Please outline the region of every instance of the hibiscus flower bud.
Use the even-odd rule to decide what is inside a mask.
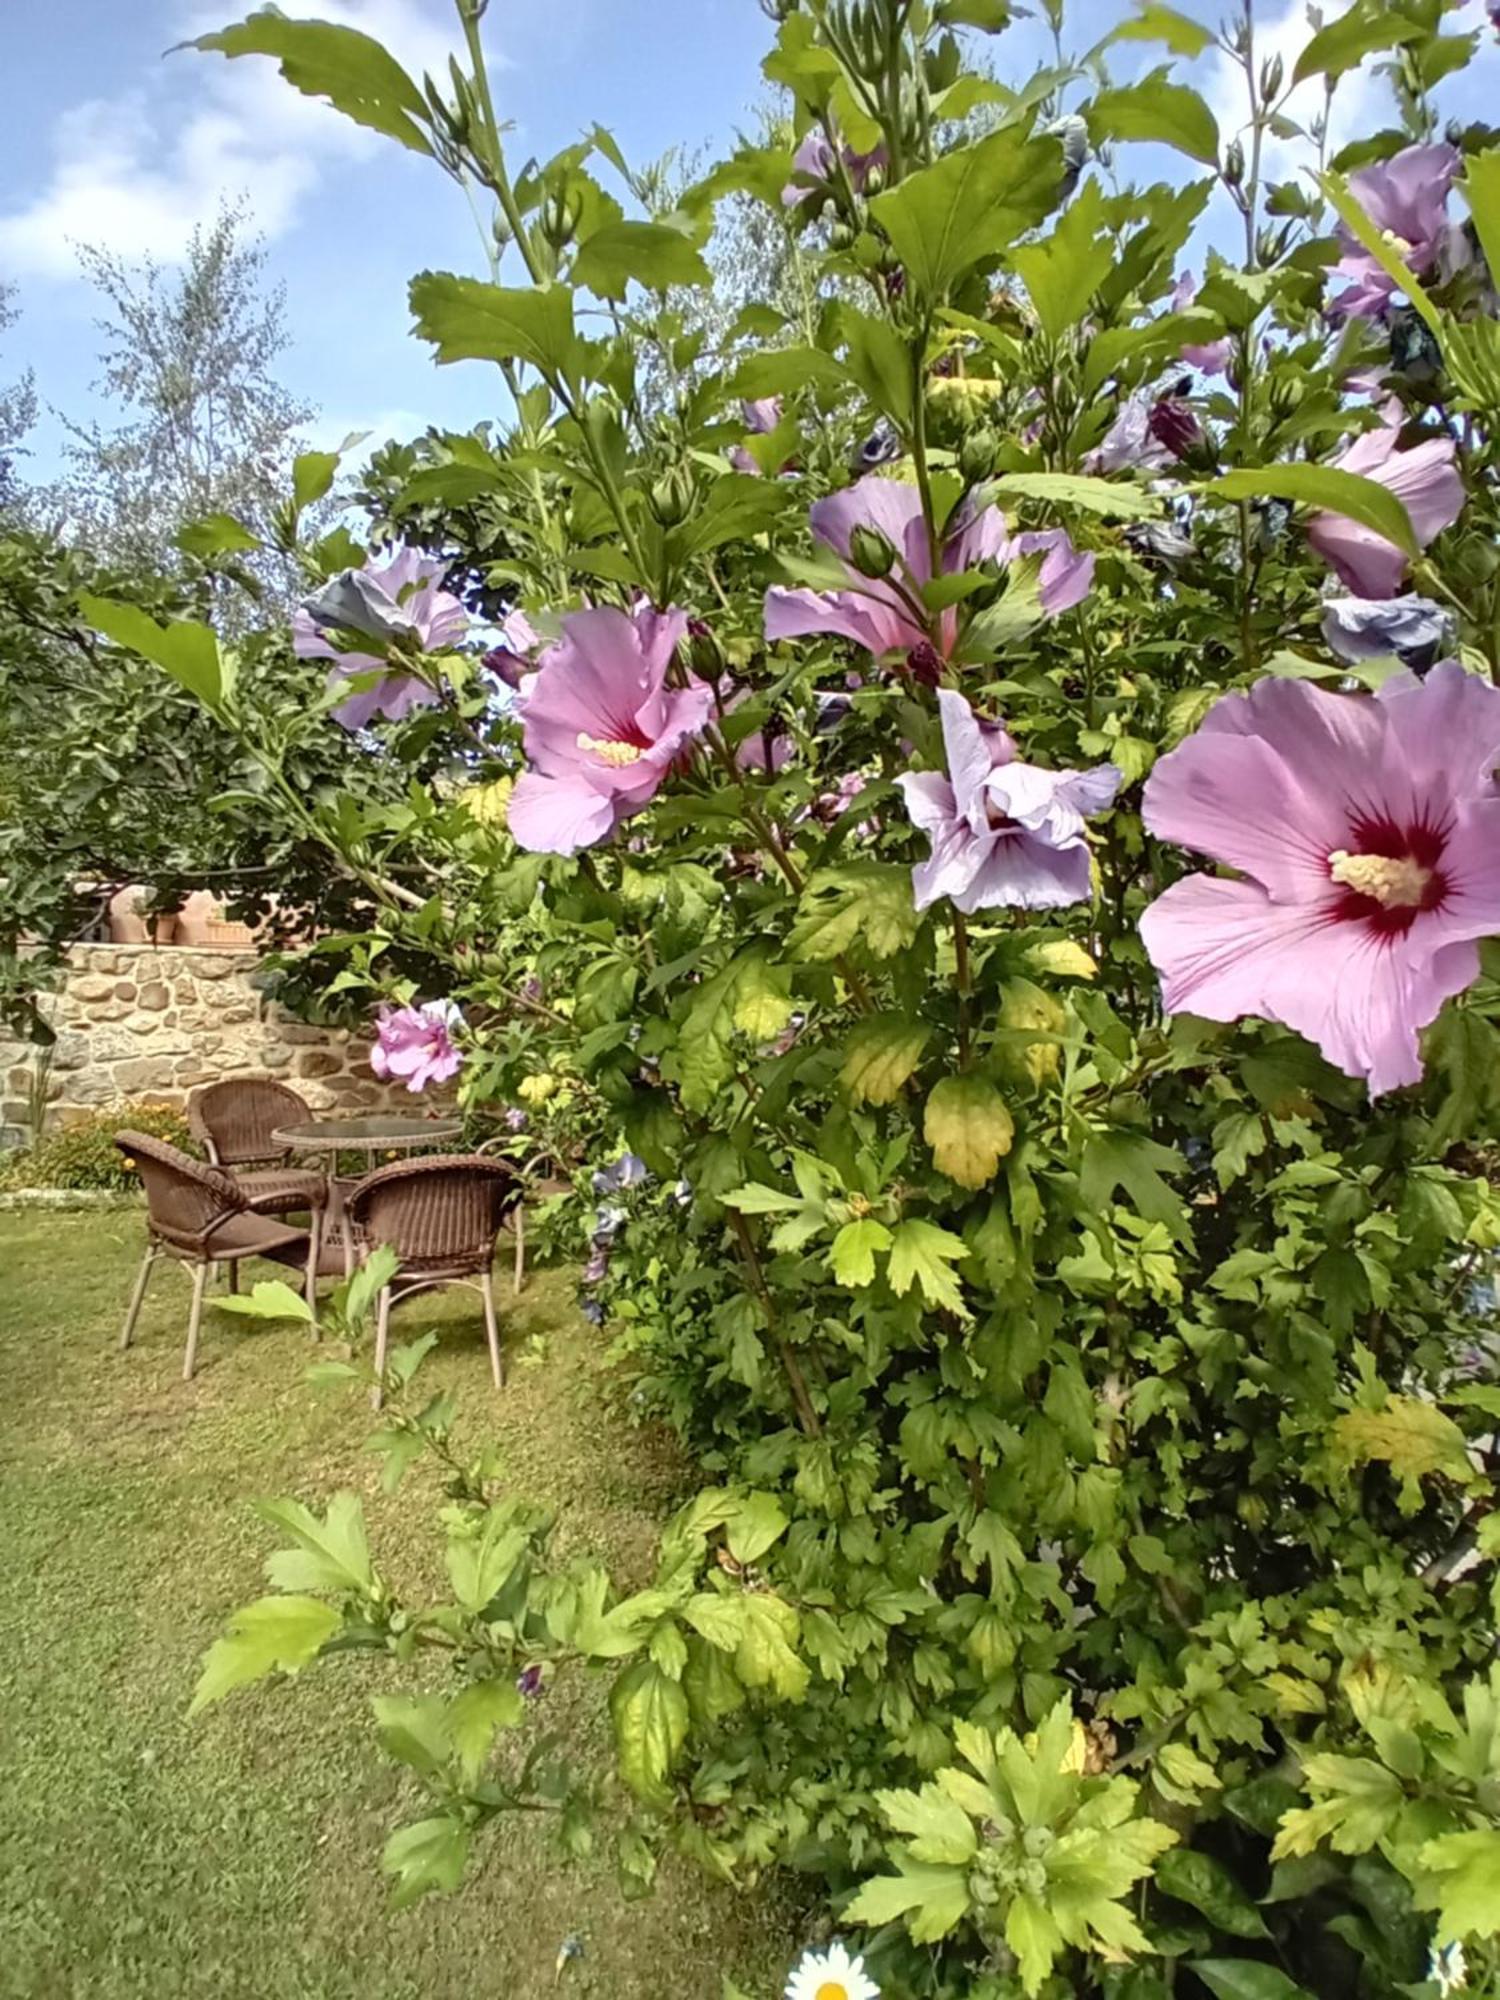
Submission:
[[[1176,396],[1161,397],[1152,407],[1148,421],[1150,434],[1180,461],[1199,455],[1206,443],[1206,436],[1196,413],[1186,400]]]
[[[673,467],[654,482],[650,490],[650,504],[652,512],[663,527],[670,528],[680,524],[690,513],[694,502],[695,492],[692,476],[685,466],[678,465]]]
[[[857,523],[853,529],[850,541],[850,560],[860,574],[873,581],[889,576],[896,560],[896,549],[888,537],[879,529],[867,523]]]
[[[1279,94],[1284,77],[1284,64],[1282,56],[1278,53],[1262,64],[1260,79],[1260,92],[1262,103],[1271,104]]]
[[[1221,175],[1226,187],[1237,188],[1242,184],[1245,170],[1245,157],[1243,147],[1239,139],[1231,139],[1225,151]]]
[[[960,472],[967,484],[973,485],[988,477],[994,470],[999,441],[994,431],[986,426],[970,433],[964,439],[959,451],[958,462]]]
[[[561,249],[571,240],[577,228],[580,217],[580,206],[577,201],[555,192],[547,197],[542,206],[541,221],[543,236],[556,248]]]
[[[942,663],[939,655],[930,642],[922,641],[908,652],[906,663],[907,669],[913,679],[921,685],[936,689],[941,679]]]
[[[694,619],[689,622],[688,632],[689,636],[688,650],[690,663],[694,672],[707,681],[716,682],[726,670],[727,659],[722,646],[712,629],[705,621]]]

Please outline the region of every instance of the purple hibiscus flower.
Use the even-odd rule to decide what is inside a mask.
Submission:
[[[463,1026],[463,1016],[454,1002],[438,1000],[399,1008],[381,1007],[377,1014],[377,1039],[369,1058],[371,1070],[381,1080],[403,1079],[409,1092],[419,1093],[433,1083],[445,1083],[457,1074],[465,1059],[453,1039],[453,1029]]]
[[[1447,198],[1461,163],[1459,152],[1447,144],[1409,146],[1390,159],[1361,168],[1349,177],[1349,189],[1380,233],[1388,239],[1416,278],[1428,277],[1438,263],[1448,237]],[[1333,271],[1350,282],[1330,303],[1329,312],[1340,317],[1384,318],[1399,287],[1345,225],[1339,224],[1339,237],[1344,252]]]
[[[923,910],[944,896],[966,915],[990,907],[1054,908],[1088,900],[1092,888],[1084,819],[1111,804],[1122,778],[1113,765],[1054,773],[1016,759],[1014,742],[1003,728],[981,722],[965,699],[953,690],[937,691],[949,773],[909,773],[898,778],[912,821],[930,839],[932,856],[912,870],[916,907]]]
[[[431,654],[450,649],[463,639],[469,620],[460,599],[441,588],[446,566],[438,560],[404,547],[382,565],[368,559],[362,569],[345,571],[299,607],[292,619],[293,647],[298,657],[333,661],[332,686],[337,679],[381,672],[382,678],[332,709],[335,719],[349,730],[365,727],[379,714],[398,721],[413,709],[435,703],[437,694],[423,679],[403,671],[386,671],[389,645],[398,640]],[[344,650],[327,635],[352,630],[372,640],[372,650]]]
[[[1157,399],[1153,390],[1147,387],[1135,391],[1120,405],[1115,417],[1101,442],[1085,459],[1085,469],[1092,474],[1105,475],[1133,469],[1153,471],[1162,470],[1172,463],[1172,453],[1153,435],[1152,418]]]
[[[1397,450],[1397,426],[1388,424],[1360,435],[1332,463],[1335,468],[1367,477],[1386,487],[1404,503],[1419,545],[1424,548],[1457,520],[1464,502],[1464,486],[1454,464],[1455,446],[1451,438],[1432,439],[1405,450]],[[1319,510],[1307,521],[1307,542],[1355,595],[1386,600],[1399,594],[1409,560],[1403,551],[1376,531],[1337,514]]]
[[[1331,1063],[1366,1082],[1372,1097],[1421,1079],[1417,1033],[1480,974],[1478,940],[1500,933],[1500,800],[1492,776],[1500,756],[1500,689],[1446,661],[1421,680],[1400,674],[1375,696],[1333,694],[1299,681],[1270,679],[1218,701],[1198,730],[1154,767],[1144,791],[1143,818],[1152,833],[1238,870],[1240,880],[1197,874],[1174,883],[1143,913],[1140,935],[1161,979],[1164,1007],[1227,1023],[1250,1015],[1279,1023],[1313,1040]]]
[[[684,613],[638,605],[631,614],[610,607],[581,611],[563,619],[561,640],[543,654],[523,708],[523,741],[530,768],[517,782],[508,805],[508,828],[520,846],[531,851],[571,854],[606,837],[615,827],[650,803],[676,760],[707,724],[713,705],[712,689],[692,676],[683,686],[668,686],[668,670],[688,624]]]
[[[1225,337],[1208,343],[1190,343],[1183,345],[1179,351],[1182,360],[1206,376],[1226,375],[1234,350],[1233,340]],[[1173,313],[1186,312],[1193,304],[1198,288],[1193,274],[1185,272],[1178,277],[1170,301],[1170,308]]]
[[[502,643],[483,655],[483,666],[513,690],[522,691],[534,671],[536,657],[544,643],[524,611],[515,608],[501,622]]]
[[[1322,624],[1325,639],[1334,655],[1349,665],[1394,654],[1415,670],[1429,664],[1452,642],[1452,621],[1440,604],[1414,594],[1392,599],[1340,598],[1325,602]]]
[[[792,162],[792,177],[782,189],[781,199],[784,206],[791,207],[826,195],[840,155],[852,187],[861,193],[867,184],[872,169],[885,167],[887,155],[883,144],[862,155],[846,144],[836,150],[821,128],[814,126],[805,135],[795,151]]]
[[[851,588],[828,592],[802,587],[773,587],[766,597],[765,628],[768,642],[812,634],[833,634],[850,640],[876,655],[950,658],[958,634],[957,609],[948,606],[934,625],[922,608],[920,592],[934,577],[922,502],[916,487],[872,474],[814,504],[809,516],[812,533],[843,560]],[[941,574],[955,574],[987,560],[1004,561],[1043,550],[1042,605],[1049,616],[1076,605],[1091,585],[1094,557],[1077,552],[1062,529],[1011,537],[997,507],[965,504],[950,522],[939,552]],[[856,565],[856,552],[869,548],[872,538],[892,552],[888,574],[872,578]]]
[[[774,396],[766,398],[742,400],[741,409],[746,431],[753,436],[762,436],[771,434],[782,421],[783,407],[781,397]],[[727,455],[735,469],[755,477],[761,476],[761,466],[744,445],[735,445]]]

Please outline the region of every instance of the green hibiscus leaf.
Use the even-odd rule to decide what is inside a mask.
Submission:
[[[968,1257],[969,1252],[963,1239],[935,1224],[915,1217],[902,1222],[893,1233],[887,1275],[892,1290],[903,1297],[916,1282],[928,1303],[945,1308],[966,1319],[970,1316],[951,1265]]]
[[[863,1218],[844,1225],[835,1237],[826,1260],[839,1284],[857,1288],[869,1285],[874,1282],[876,1253],[889,1249],[892,1241],[891,1233],[885,1226],[871,1218]]]
[[[1084,110],[1095,143],[1102,138],[1165,143],[1210,166],[1218,163],[1219,129],[1212,111],[1197,92],[1169,81],[1166,69],[1159,69],[1135,84],[1101,92]]]
[[[343,1623],[338,1612],[320,1600],[303,1596],[280,1596],[260,1600],[234,1613],[225,1636],[215,1641],[204,1656],[204,1666],[188,1712],[191,1716],[234,1689],[255,1682],[276,1671],[295,1673],[313,1659]]]
[[[451,1893],[460,1886],[469,1854],[470,1834],[468,1827],[456,1818],[447,1815],[426,1819],[398,1830],[388,1840],[382,1853],[382,1868],[395,1878],[391,1900],[393,1908],[406,1908],[428,1893]]]

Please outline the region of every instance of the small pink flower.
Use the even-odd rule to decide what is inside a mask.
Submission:
[[[1450,438],[1431,439],[1407,450],[1397,450],[1398,427],[1389,423],[1358,436],[1333,463],[1334,468],[1375,480],[1404,503],[1419,545],[1424,548],[1456,521],[1464,505],[1464,486],[1455,466],[1455,446]],[[1320,510],[1307,522],[1307,542],[1353,592],[1360,597],[1388,599],[1400,594],[1408,559],[1401,549],[1371,529],[1340,515]]]
[[[1143,913],[1141,936],[1161,979],[1164,1007],[1224,1022],[1259,1016],[1305,1035],[1341,1070],[1366,1080],[1372,1097],[1421,1079],[1417,1033],[1480,974],[1477,940],[1500,932],[1500,796],[1492,777],[1500,756],[1500,690],[1445,661],[1422,682],[1403,674],[1384,684],[1378,696],[1331,694],[1302,681],[1270,679],[1218,701],[1199,730],[1157,764],[1146,783],[1142,815],[1151,832],[1238,870],[1242,880],[1196,874],[1172,885]]]
[[[377,1039],[369,1058],[372,1071],[381,1080],[404,1079],[409,1093],[422,1092],[429,1084],[449,1082],[462,1066],[464,1058],[452,1039],[453,1029],[463,1027],[463,1016],[455,1003],[440,1000],[397,1008],[382,1005],[377,1014]]]
[[[530,768],[517,782],[507,808],[508,827],[519,844],[530,851],[572,854],[605,838],[615,827],[650,803],[678,757],[706,726],[714,700],[708,684],[690,676],[683,686],[668,686],[668,670],[689,622],[682,611],[659,612],[642,603],[629,614],[615,608],[586,609],[563,619],[561,640],[543,654],[522,711],[524,747]]]
[[[822,129],[814,126],[807,132],[794,153],[792,164],[792,178],[782,189],[781,199],[784,206],[793,207],[825,193],[834,173],[837,160],[841,157],[851,185],[857,193],[863,191],[873,168],[886,166],[887,155],[883,144],[862,155],[844,144],[837,154]]]

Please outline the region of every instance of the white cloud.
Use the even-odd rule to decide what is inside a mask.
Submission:
[[[1375,72],[1378,55],[1339,79],[1333,101],[1328,152],[1330,156],[1356,137],[1397,122],[1389,82]],[[1257,66],[1279,55],[1287,76],[1312,35],[1305,0],[1290,0],[1273,19],[1257,19],[1255,35]],[[1237,62],[1220,52],[1204,61],[1211,64],[1201,88],[1226,138],[1244,129],[1248,121],[1245,78]],[[1273,177],[1295,171],[1309,160],[1304,141],[1268,140],[1262,166]],[[1323,111],[1324,91],[1321,79],[1311,77],[1292,93],[1285,107],[1289,116],[1305,127]],[[1465,0],[1457,12],[1445,20],[1444,31],[1451,34],[1486,26],[1485,0]]]
[[[351,436],[359,436],[363,441],[350,449],[348,464],[352,468],[363,465],[371,455],[390,442],[407,442],[421,435],[431,419],[407,408],[392,407],[355,418],[337,414],[320,414],[302,428],[302,448],[325,451],[341,449]]]
[[[363,158],[388,143],[286,85],[268,58],[234,59],[185,52],[153,66],[141,83],[115,97],[90,99],[66,109],[55,122],[51,175],[29,205],[0,218],[0,262],[15,276],[66,278],[77,274],[74,244],[95,243],[129,259],[149,255],[170,263],[181,257],[194,228],[211,221],[224,201],[246,197],[259,229],[273,237],[291,227],[305,198],[331,162]],[[445,0],[320,0],[319,17],[359,28],[383,41],[416,78],[425,70],[444,76],[453,22]],[[222,0],[174,0],[168,23],[178,39],[218,27],[234,10]]]

